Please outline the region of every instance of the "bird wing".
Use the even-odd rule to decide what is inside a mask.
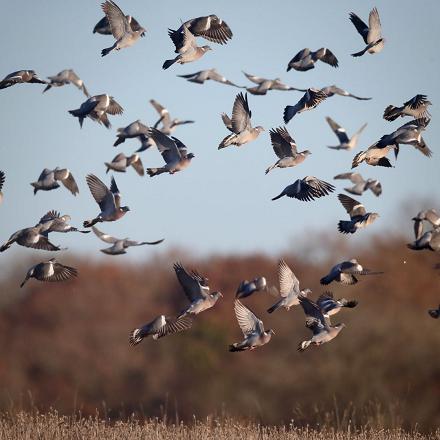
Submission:
[[[312,330],[313,334],[317,334],[328,327],[322,312],[319,306],[311,300],[305,296],[299,295],[298,299],[303,309],[306,316],[306,326]]]
[[[232,116],[231,120],[233,132],[238,134],[246,130],[251,128],[250,117],[251,119],[251,112],[248,105],[247,94],[239,93],[236,97],[234,103],[232,112]]]
[[[184,158],[186,157],[188,153],[186,152],[188,151],[187,146],[182,143],[178,138],[172,136],[171,138],[174,142],[182,158]]]
[[[158,149],[166,163],[170,163],[178,161],[181,159],[181,154],[174,141],[159,130],[152,128],[149,131],[149,136],[153,139],[156,144]]]
[[[348,143],[349,139],[347,135],[346,130],[329,117],[326,117],[326,120],[335,134],[338,138],[341,143]]]
[[[285,157],[290,157],[295,158],[297,154],[297,149],[295,141],[290,135],[285,127],[278,127],[278,128],[270,130],[270,137],[274,152],[281,159]]]
[[[182,46],[178,50],[179,53],[183,53],[187,51],[192,48],[196,48],[197,47],[197,43],[195,37],[191,32],[186,25],[183,25],[183,33]]]
[[[1,191],[5,182],[6,177],[5,172],[1,171],[0,172],[0,191]]]
[[[210,15],[212,16],[206,17],[201,17],[191,20],[189,26],[190,30],[194,35],[201,36],[210,41],[221,44],[225,44],[228,40],[232,38],[232,32],[227,23],[220,19],[216,16]],[[209,27],[207,24],[207,19],[210,18]]]
[[[103,212],[110,202],[115,208],[116,202],[113,193],[99,178],[92,174],[86,175],[86,181],[92,195],[96,202],[99,206]],[[114,181],[112,177],[112,185]]]
[[[193,321],[190,317],[181,317],[176,320],[172,320],[166,319],[166,324],[159,329],[157,333],[153,336],[155,340],[171,334],[180,332],[191,328]]]
[[[225,113],[222,113],[221,116],[223,122],[226,127],[229,131],[233,132],[232,126],[232,122],[230,117]]]
[[[40,182],[45,180],[53,171],[46,168],[43,170],[38,178],[39,183]]]
[[[103,11],[108,19],[111,31],[115,39],[118,40],[122,38],[126,34],[131,32],[131,28],[128,20],[125,15],[115,2],[111,0],[106,0],[101,6]]]
[[[327,98],[327,95],[321,90],[317,89],[309,88],[301,100],[302,100],[305,108],[311,108],[315,107],[320,103]]]
[[[321,180],[313,176],[307,176],[301,180],[312,188],[313,188],[315,194],[313,195],[316,197],[320,197],[325,196],[334,191],[335,187],[331,184],[327,182]]]
[[[299,281],[295,275],[283,259],[280,259],[278,266],[278,275],[280,287],[280,295],[283,297],[287,297],[289,293],[293,291],[297,293],[301,292],[300,291],[299,286]]]
[[[330,50],[326,48],[323,48],[318,51],[317,50],[317,55],[318,59],[334,67],[338,67],[338,61],[336,57]]]
[[[319,197],[313,187],[304,181],[299,179],[292,184],[286,187],[283,191],[285,195],[291,198],[295,198],[302,201],[309,201],[314,200],[314,197]]]
[[[234,310],[237,318],[238,323],[245,337],[255,333],[262,334],[264,331],[264,326],[262,321],[249,309],[242,304],[239,300],[235,300],[234,306]]]
[[[369,16],[369,29],[366,43],[373,43],[380,39],[381,37],[381,24],[379,15],[378,11],[376,7],[374,7],[370,13]]]
[[[298,62],[309,55],[310,55],[311,51],[309,48],[305,48],[297,53],[291,60],[289,63],[289,64]]]
[[[160,121],[165,125],[170,125],[171,123],[171,119],[168,110],[155,100],[151,98],[150,103],[161,117]]]
[[[63,265],[57,262],[53,264],[54,273],[48,276],[42,277],[41,280],[50,282],[54,282],[65,281],[73,277],[77,276],[78,272],[75,268]]]
[[[334,308],[337,304],[335,300],[334,299],[333,293],[329,291],[326,291],[318,297],[317,302],[317,304],[321,310],[323,314],[325,314],[330,310]]]
[[[253,75],[249,74],[243,71],[243,74],[251,81],[257,84],[260,84],[266,81],[266,80],[267,79],[263,78]]]
[[[339,180],[348,179],[352,182],[356,184],[365,182],[364,181],[364,180],[361,175],[362,174],[349,172],[348,173],[344,173],[336,175],[334,178],[334,179]]]
[[[120,240],[100,231],[94,226],[92,226],[92,229],[96,236],[103,241],[107,243],[113,244]]]
[[[138,157],[133,161],[132,160],[131,165],[138,175],[142,176],[146,173],[145,172],[142,161],[140,157]]]
[[[418,94],[412,98],[404,103],[403,105],[404,107],[408,107],[411,109],[417,109],[422,106],[425,106],[427,103],[427,95]]]
[[[359,16],[352,12],[348,15],[350,20],[356,28],[358,32],[362,37],[366,45],[367,44],[370,43],[369,42],[367,38],[369,33],[369,29],[367,25]]]
[[[54,172],[55,181],[56,180],[61,180],[61,181],[66,188],[74,195],[75,195],[80,192],[79,191],[77,184],[73,176],[69,170],[67,169],[59,169]]]
[[[196,273],[189,274],[184,268],[181,263],[176,263],[173,265],[178,280],[182,287],[188,299],[191,303],[197,300],[206,298],[209,292],[209,287],[201,285],[200,275],[199,277]]]
[[[365,208],[361,203],[350,197],[344,194],[339,194],[338,197],[339,200],[345,209],[346,211],[350,216],[352,218],[356,216],[362,216],[366,214],[366,212]]]
[[[108,106],[106,110],[106,113],[113,115],[120,115],[123,113],[123,109],[121,105],[112,97],[110,97],[110,101]]]
[[[38,224],[43,224],[56,219],[60,218],[60,212],[54,210],[50,210],[42,217],[40,219]]]

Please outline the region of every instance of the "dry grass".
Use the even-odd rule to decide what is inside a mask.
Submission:
[[[400,429],[388,429],[366,428],[356,431],[349,428],[343,431],[338,431],[328,428],[318,430],[309,428],[297,428],[293,426],[264,426],[235,422],[231,420],[220,421],[209,418],[205,422],[194,421],[189,424],[170,425],[158,420],[153,420],[142,422],[133,419],[111,423],[98,418],[88,418],[60,416],[55,412],[45,414],[35,413],[31,414],[22,412],[15,414],[4,413],[0,418],[0,440],[28,440],[35,439],[42,440],[49,439],[53,440],[66,439],[100,439],[111,440],[130,439],[198,440],[268,439],[275,440],[279,439],[288,440],[358,440],[370,439],[381,440],[399,440],[440,439],[440,429],[434,433],[425,435],[415,431],[407,432]]]

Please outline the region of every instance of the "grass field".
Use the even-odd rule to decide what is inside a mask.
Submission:
[[[440,439],[440,429],[431,434],[423,434],[416,431],[407,432],[400,429],[383,429],[366,427],[360,430],[348,429],[339,431],[329,428],[323,428],[319,430],[310,428],[297,428],[293,426],[280,426],[274,427],[236,422],[231,420],[219,421],[210,418],[202,422],[196,421],[186,424],[167,424],[158,420],[139,422],[135,420],[122,421],[111,423],[98,418],[88,418],[60,416],[53,412],[46,414],[32,413],[21,413],[13,414],[4,413],[0,419],[0,440],[25,440],[36,439],[40,440],[77,439],[100,439],[111,440],[128,439],[151,440],[155,439],[174,440],[225,440],[239,439],[296,440],[362,440],[366,439],[389,440]]]

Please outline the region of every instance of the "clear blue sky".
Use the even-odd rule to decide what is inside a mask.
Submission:
[[[431,109],[433,120],[424,137],[435,155],[429,160],[411,147],[403,146],[395,169],[361,166],[357,169],[366,177],[380,178],[384,194],[379,198],[368,192],[362,198],[367,208],[382,215],[372,226],[347,240],[361,242],[375,233],[392,231],[404,225],[411,238],[411,222],[399,217],[401,205],[410,199],[414,212],[426,206],[426,199],[439,203],[439,121],[438,54],[440,2],[431,0],[417,4],[408,0],[389,0],[380,2],[326,1],[173,1],[119,0],[120,7],[147,28],[147,36],[132,47],[101,59],[100,50],[114,43],[111,37],[91,34],[93,26],[103,16],[99,1],[16,0],[2,4],[0,77],[19,69],[35,69],[42,78],[72,67],[81,77],[92,94],[111,93],[124,108],[124,115],[112,117],[111,131],[87,119],[83,128],[66,111],[79,107],[85,96],[71,85],[42,94],[43,85],[21,85],[0,91],[1,121],[1,168],[7,172],[4,203],[0,208],[0,241],[5,241],[15,230],[32,225],[51,208],[72,215],[72,223],[78,226],[99,212],[85,183],[85,174],[94,173],[108,183],[104,164],[120,151],[129,154],[139,147],[134,139],[113,149],[116,130],[138,119],[152,125],[158,116],[148,102],[152,97],[167,107],[173,116],[197,121],[174,132],[196,156],[190,168],[178,174],[141,178],[132,171],[115,176],[124,201],[132,210],[121,221],[99,225],[102,230],[116,236],[144,240],[167,239],[158,249],[131,249],[132,258],[140,258],[157,251],[181,247],[199,253],[264,251],[274,253],[293,248],[297,239],[316,229],[337,235],[336,223],[347,216],[335,196],[348,182],[338,182],[335,195],[308,203],[285,198],[273,203],[271,199],[287,185],[309,174],[331,182],[334,174],[349,171],[353,153],[330,151],[325,145],[336,145],[336,138],[325,121],[327,114],[345,127],[350,135],[365,122],[369,122],[358,147],[363,149],[405,121],[387,122],[381,118],[387,104],[400,104],[418,93],[426,93],[434,104]],[[373,100],[365,102],[339,97],[328,99],[315,110],[296,116],[287,126],[301,149],[309,148],[314,154],[298,168],[274,171],[266,176],[263,170],[276,159],[269,142],[269,129],[281,125],[283,108],[301,98],[299,92],[271,92],[266,96],[248,96],[254,124],[267,128],[258,140],[239,149],[233,147],[218,151],[217,146],[227,132],[220,119],[220,112],[230,113],[237,89],[210,82],[202,86],[189,83],[175,75],[213,67],[238,84],[247,84],[241,71],[270,78],[279,76],[287,83],[301,88],[336,84],[360,96],[372,96]],[[166,28],[176,28],[182,20],[215,12],[229,24],[235,36],[225,47],[210,43],[213,49],[201,60],[184,66],[176,65],[163,72],[162,62],[173,55],[173,47]],[[381,54],[354,59],[349,54],[363,48],[363,41],[347,17],[352,10],[366,20],[373,5],[379,8],[386,45]],[[80,194],[75,199],[65,188],[33,195],[31,184],[45,167],[69,167],[79,184]],[[315,50],[323,46],[330,48],[340,60],[338,70],[320,62],[310,72],[285,72],[289,59],[305,46]],[[53,235],[51,240],[76,252],[97,254],[104,244],[93,235]],[[161,166],[162,158],[153,148],[141,155],[145,166]],[[19,247],[1,255],[45,255],[41,252]]]

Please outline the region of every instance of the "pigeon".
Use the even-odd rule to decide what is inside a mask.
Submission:
[[[407,247],[412,250],[429,250],[435,252],[440,251],[440,229],[434,229],[421,234],[420,238],[416,239],[413,243],[407,244]]]
[[[298,114],[308,110],[314,109],[318,105],[327,98],[327,95],[319,89],[309,88],[301,99],[293,106],[289,105],[285,107],[283,116],[284,122],[287,124],[298,112]]]
[[[267,91],[271,90],[292,91],[290,90],[299,91],[305,91],[305,90],[292,87],[282,83],[280,78],[272,79],[274,80],[267,79],[253,75],[242,72],[252,83],[258,84],[254,87],[248,87],[247,90],[250,93],[254,95],[266,95]]]
[[[140,120],[137,120],[125,127],[117,129],[117,139],[113,145],[115,147],[125,142],[126,139],[136,138],[141,142],[141,146],[136,152],[144,151],[152,146],[152,140],[148,137],[148,133],[149,127],[140,122]]]
[[[154,141],[166,164],[160,168],[147,168],[147,174],[151,177],[165,173],[173,174],[183,170],[188,167],[195,156],[193,153],[188,153],[187,148],[180,140],[174,137],[170,138],[157,129],[151,128],[149,131],[149,135]]]
[[[355,276],[364,275],[376,275],[384,273],[382,272],[372,271],[369,269],[363,268],[355,258],[350,260],[339,263],[332,267],[327,275],[320,279],[320,283],[323,285],[327,285],[334,281],[338,282],[345,285],[352,285],[356,284],[359,280]]]
[[[325,117],[327,122],[339,140],[340,144],[336,146],[328,146],[328,148],[338,150],[345,150],[350,151],[356,147],[358,142],[358,138],[367,125],[367,123],[361,126],[359,130],[349,139],[346,130],[329,117]]]
[[[72,174],[69,169],[56,167],[56,168],[52,170],[45,168],[41,173],[37,181],[30,184],[34,187],[34,195],[36,195],[39,190],[44,191],[48,191],[56,189],[60,187],[59,180],[75,197],[79,192],[79,190],[76,182]]]
[[[271,199],[272,201],[276,200],[284,196],[291,198],[295,198],[302,201],[312,201],[316,198],[319,198],[328,195],[335,190],[334,186],[324,181],[320,180],[313,176],[307,176],[302,179],[298,179],[292,184],[288,186],[277,196]]]
[[[338,228],[339,232],[346,234],[350,233],[351,234],[355,233],[359,229],[364,228],[371,224],[379,217],[379,213],[367,213],[365,209],[364,205],[348,196],[344,194],[339,194],[338,198],[341,203],[349,215],[351,220],[347,221],[341,220],[338,224]]]
[[[424,155],[428,157],[432,157],[432,151],[427,146],[422,136],[421,132],[425,130],[430,121],[429,119],[417,119],[404,124],[392,133],[384,136],[376,143],[376,148],[383,148],[391,146],[394,146],[395,157],[397,158],[399,151],[399,145],[404,144],[411,145],[418,150]]]
[[[271,329],[265,331],[263,323],[251,310],[243,305],[239,300],[235,300],[234,309],[238,323],[243,333],[244,338],[242,342],[234,343],[229,346],[229,351],[234,352],[252,350],[268,343],[273,335],[276,333]]]
[[[177,75],[178,77],[185,78],[187,81],[199,84],[204,84],[205,81],[211,80],[222,84],[229,85],[240,88],[245,88],[240,86],[239,86],[232,82],[227,79],[222,75],[214,68],[210,69],[204,70],[190,74],[182,75]]]
[[[321,48],[316,51],[312,51],[307,47],[296,54],[289,62],[287,67],[287,71],[294,69],[298,71],[307,71],[315,68],[315,63],[319,60],[324,62],[329,65],[333,67],[338,67],[338,61],[334,54],[330,50],[326,48]]]
[[[60,72],[56,75],[48,77],[49,81],[46,87],[43,91],[43,93],[49,90],[53,87],[60,87],[68,84],[72,84],[76,86],[80,90],[88,97],[91,97],[84,84],[84,83],[72,69],[67,69]]]
[[[427,95],[418,94],[406,102],[400,107],[396,107],[392,105],[387,106],[383,114],[383,118],[388,121],[394,121],[399,117],[410,116],[416,119],[430,119],[431,116],[428,110],[428,106],[433,104],[427,99]]]
[[[184,40],[185,28],[195,36],[200,36],[212,42],[217,43],[222,45],[227,43],[232,37],[232,32],[227,23],[215,15],[209,15],[195,18],[185,22],[176,30],[168,29],[168,34],[176,47],[175,51],[177,54],[184,44]]]
[[[0,204],[2,203],[4,196],[2,190],[6,179],[6,175],[4,171],[0,171]]]
[[[47,82],[39,78],[34,70],[21,70],[9,74],[2,80],[0,82],[0,89],[7,88],[17,84],[26,83],[32,83],[47,84]]]
[[[263,291],[267,290],[267,282],[265,277],[258,277],[251,281],[245,280],[241,282],[236,292],[236,298],[245,298],[250,296],[254,293],[259,291]]]
[[[135,30],[134,31],[129,21],[125,15],[115,2],[111,0],[106,0],[101,6],[109,23],[111,32],[116,41],[113,46],[103,49],[101,52],[102,58],[114,50],[118,50],[132,46],[141,36],[145,35],[146,31],[142,26]]]
[[[165,135],[171,135],[178,126],[193,123],[195,122],[192,120],[181,120],[176,118],[172,119],[171,118],[168,110],[156,101],[152,99],[150,101],[151,104],[159,114],[160,118],[154,125],[153,128],[158,129]],[[160,123],[163,125],[159,128]]]
[[[135,171],[136,171],[139,176],[144,176],[144,168],[141,159],[138,154],[135,153],[128,157],[124,153],[120,153],[115,156],[111,162],[104,162],[107,168],[106,173],[108,173],[110,169],[117,172],[126,172],[127,167],[132,166]]]
[[[92,33],[98,33],[102,35],[112,35],[112,32],[109,20],[105,15],[95,26]],[[140,35],[144,37],[146,31],[142,28],[137,20],[131,16],[126,15],[126,19],[127,19],[133,32],[143,30],[143,31]]]
[[[359,100],[371,100],[372,98],[359,97],[350,93],[345,90],[340,88],[335,85],[330,85],[332,86],[327,86],[321,89],[321,91],[325,93],[327,97],[331,97],[335,95],[335,94],[341,96],[346,97],[350,97]],[[304,91],[306,90],[302,90],[300,91]]]
[[[112,244],[110,248],[101,249],[101,252],[108,255],[117,255],[126,254],[126,249],[132,246],[152,245],[156,245],[161,243],[165,240],[163,239],[152,242],[145,242],[134,241],[127,238],[121,239],[116,238],[109,235],[100,231],[94,226],[91,227],[96,236],[104,242]]]
[[[41,225],[42,227],[40,231],[42,235],[48,236],[48,233],[53,232],[67,233],[69,232],[90,233],[90,230],[81,230],[69,224],[71,217],[68,215],[61,215],[58,211],[53,210],[49,211],[40,219],[39,224],[35,225],[37,226]]]
[[[97,177],[92,174],[86,175],[86,181],[89,187],[91,193],[97,204],[98,204],[101,211],[95,219],[84,221],[83,226],[87,228],[91,227],[99,222],[108,222],[115,221],[123,217],[130,210],[128,206],[120,206],[120,193],[113,176],[111,182],[110,189]]]
[[[365,161],[368,165],[375,166],[388,167],[392,167],[391,163],[386,156],[392,150],[396,148],[395,144],[384,147],[379,148],[376,143],[371,146],[365,151],[361,151],[354,156],[352,163],[352,169],[355,168]]]
[[[363,55],[367,52],[371,54],[381,52],[384,46],[385,40],[381,35],[381,24],[379,14],[376,8],[373,8],[369,15],[369,25],[362,21],[355,13],[351,12],[349,15],[350,20],[356,28],[358,32],[362,37],[367,46],[361,51],[351,54],[354,57],[359,57]]]
[[[176,320],[168,318],[163,315],[160,315],[152,321],[142,326],[131,331],[129,337],[129,343],[132,347],[138,344],[145,338],[149,336],[156,340],[168,335],[180,332],[191,328],[193,322],[189,317],[184,317]]]
[[[420,211],[416,216],[411,219],[414,221],[414,228],[415,236],[416,240],[422,236],[423,232],[423,221],[427,221],[432,225],[434,229],[440,228],[440,216],[433,208],[428,210]]]
[[[431,317],[435,319],[438,319],[440,316],[440,304],[439,307],[436,309],[432,309],[428,310],[428,312]]]
[[[329,342],[336,337],[345,325],[346,324],[341,324],[331,325],[329,318],[324,317],[323,313],[318,305],[308,298],[301,295],[299,297],[299,301],[303,309],[306,316],[306,327],[310,329],[313,333],[312,339],[301,342],[298,346],[298,351],[302,352],[312,345],[318,346],[325,343]]]
[[[361,196],[365,191],[370,190],[376,196],[380,196],[382,193],[382,188],[381,183],[376,179],[367,178],[369,179],[365,180],[359,173],[347,172],[349,173],[344,173],[334,176],[334,179],[338,180],[349,179],[355,185],[349,188],[344,188],[344,190],[352,194]]]
[[[230,119],[224,112],[221,116],[225,125],[232,133],[224,138],[219,145],[218,150],[232,145],[241,146],[256,139],[264,129],[262,126],[256,126],[254,129],[251,124],[251,118],[252,114],[249,108],[247,94],[239,93],[236,97],[233,105],[232,116]]]
[[[82,129],[83,122],[86,117],[89,117],[100,124],[104,124],[106,128],[111,128],[111,125],[108,119],[107,115],[121,115],[123,112],[123,108],[115,101],[113,97],[106,94],[97,95],[90,98],[82,104],[79,109],[71,110],[68,112],[73,116],[78,118],[80,126]]]
[[[283,306],[288,311],[292,306],[299,305],[299,296],[303,295],[306,296],[311,293],[311,289],[305,289],[301,292],[299,285],[299,281],[295,275],[283,259],[281,259],[278,264],[278,274],[280,289],[280,293],[281,299],[267,310],[268,313],[272,313]]]
[[[162,68],[165,70],[175,63],[184,64],[195,61],[201,58],[208,51],[213,50],[209,45],[205,45],[200,47],[198,46],[194,35],[190,31],[186,25],[183,25],[183,36],[181,40],[182,45],[178,49],[178,46],[175,42],[176,49],[179,54],[173,59],[166,60],[163,64]],[[179,44],[180,46],[180,39]]]
[[[271,129],[269,133],[274,152],[278,156],[279,160],[273,165],[266,169],[265,174],[268,174],[273,168],[282,168],[293,167],[303,162],[308,156],[312,154],[308,149],[301,152],[297,152],[297,147],[294,139],[290,135],[285,127],[280,127],[275,129]]]
[[[221,292],[216,292],[210,293],[210,289],[207,283],[208,280],[196,272],[194,271],[188,273],[181,263],[175,263],[174,268],[177,278],[183,289],[185,294],[190,302],[189,306],[179,314],[178,319],[184,316],[191,315],[196,315],[214,306],[219,298],[223,296]]]
[[[31,278],[36,279],[40,281],[51,282],[55,282],[66,281],[72,278],[77,276],[78,272],[75,268],[61,264],[54,258],[50,259],[50,260],[36,264],[29,269],[23,282],[21,283],[20,288],[22,288],[27,281]]]
[[[343,307],[349,308],[353,308],[358,305],[358,301],[354,300],[348,300],[344,298],[339,299],[335,300],[332,292],[327,291],[320,295],[317,301],[317,304],[324,316],[324,317],[328,317],[337,314]]]

